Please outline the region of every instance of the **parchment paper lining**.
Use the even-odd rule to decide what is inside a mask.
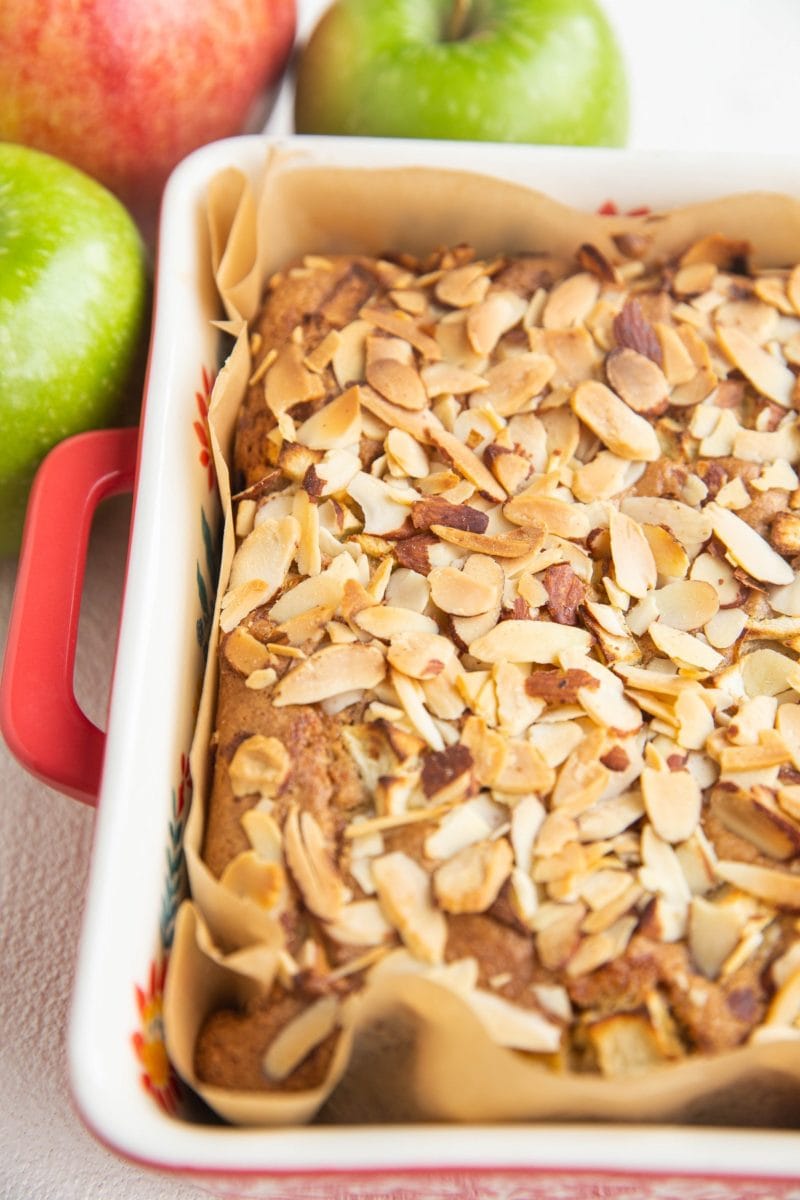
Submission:
[[[419,1118],[474,1121],[576,1119],[796,1124],[800,1086],[800,1041],[751,1046],[711,1058],[699,1056],[623,1081],[552,1073],[538,1063],[494,1044],[464,1002],[453,992],[424,978],[398,975],[369,986],[345,1006],[345,1023],[327,1080],[313,1091],[289,1094],[230,1092],[204,1085],[193,1073],[194,1044],[205,1017],[223,1004],[235,1004],[272,985],[280,939],[273,920],[252,901],[234,896],[213,877],[200,858],[209,777],[208,747],[215,717],[217,612],[191,759],[195,800],[186,831],[185,847],[192,897],[180,910],[165,997],[167,1049],[178,1072],[216,1112],[232,1123],[267,1126],[309,1122],[324,1104],[325,1120],[368,1120],[352,1097],[361,1093],[387,1119]],[[611,259],[618,259],[613,238],[625,233],[645,237],[650,260],[668,257],[706,234],[721,233],[750,242],[757,266],[782,266],[800,261],[800,201],[772,193],[747,193],[663,213],[632,217],[585,214],[529,189],[477,174],[423,168],[375,170],[319,167],[289,153],[271,152],[257,192],[237,169],[225,170],[212,181],[208,198],[209,246],[225,318],[219,328],[233,339],[233,348],[215,383],[209,425],[225,518],[219,597],[223,593],[234,548],[227,463],[235,420],[251,372],[247,331],[269,275],[300,255],[340,252],[379,254],[398,249],[422,254],[444,245],[470,243],[480,256],[531,250],[571,255],[581,243],[591,242]],[[396,1016],[402,1029],[414,1028],[404,1096],[393,1096],[394,1078],[344,1079],[350,1059],[375,1063],[374,1055],[354,1055],[354,1040],[373,1038],[379,1052]]]

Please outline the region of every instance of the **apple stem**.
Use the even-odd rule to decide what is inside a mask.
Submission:
[[[445,33],[445,41],[457,41],[462,39],[468,24],[472,6],[472,0],[454,0]]]

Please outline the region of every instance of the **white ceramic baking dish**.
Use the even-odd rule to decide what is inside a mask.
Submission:
[[[213,604],[218,512],[206,441],[205,411],[221,347],[212,319],[218,316],[203,220],[207,183],[221,168],[235,166],[256,180],[269,147],[262,137],[219,142],[195,153],[178,168],[167,187],[160,230],[154,324],[142,424],[138,438],[129,432],[82,435],[58,447],[40,471],[30,510],[2,687],[2,729],[13,750],[34,773],[75,797],[98,801],[96,836],[69,1035],[70,1074],[77,1107],[98,1138],[122,1155],[167,1172],[186,1173],[224,1195],[348,1199],[352,1197],[505,1198],[652,1197],[700,1200],[800,1198],[800,1131],[650,1126],[578,1125],[327,1127],[261,1131],[223,1127],[185,1096],[165,1057],[161,1025],[161,994],[177,905],[185,889],[180,839],[192,793],[187,761]],[[418,165],[466,167],[533,186],[588,211],[612,201],[621,209],[667,206],[760,187],[800,195],[800,159],[677,155],[436,143],[294,138],[290,148],[305,163],[370,167]],[[91,726],[75,704],[71,680],[83,557],[91,515],[101,497],[134,481],[134,515],[107,737]]]

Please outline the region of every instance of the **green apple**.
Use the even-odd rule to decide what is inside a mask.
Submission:
[[[118,421],[129,398],[129,382],[140,355],[147,315],[149,284],[145,255],[138,230],[126,209],[104,188],[82,172],[53,157],[20,145],[0,142],[0,555],[17,551],[29,488],[36,468],[48,450],[67,435]]]
[[[296,90],[295,124],[298,132],[347,135],[412,137],[578,145],[623,145],[628,128],[628,92],[623,58],[611,28],[595,0],[338,0],[322,16],[300,54]]]

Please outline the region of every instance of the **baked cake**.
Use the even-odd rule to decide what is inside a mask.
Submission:
[[[585,244],[570,261],[532,254],[479,262],[465,246],[413,258],[309,257],[272,277],[250,338],[254,370],[236,429],[233,457],[236,553],[221,603],[218,703],[203,858],[215,876],[274,915],[278,967],[271,993],[240,1011],[217,1011],[205,1023],[195,1053],[199,1079],[235,1089],[303,1089],[323,1080],[336,1041],[343,1001],[377,972],[417,971],[457,990],[497,1042],[558,1068],[617,1076],[764,1038],[797,1037],[800,1006],[800,580],[800,427],[800,269],[751,271],[747,245],[714,236],[689,247],[678,261],[645,265],[637,239],[621,239],[615,263]]]

